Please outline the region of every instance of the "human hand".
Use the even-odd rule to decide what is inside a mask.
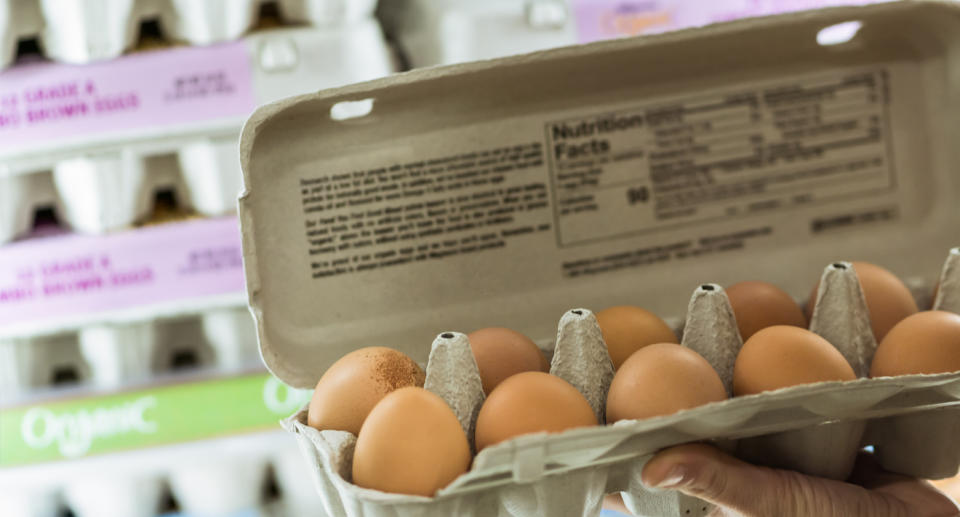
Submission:
[[[661,452],[648,462],[641,475],[645,485],[661,489],[673,489],[715,504],[717,508],[710,516],[775,517],[960,517],[960,507],[927,482],[883,471],[870,454],[862,454],[848,483],[804,475],[796,472],[755,466],[736,459],[709,445],[690,444],[671,448]]]

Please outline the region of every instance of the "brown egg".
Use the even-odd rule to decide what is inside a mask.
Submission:
[[[734,284],[725,290],[736,318],[741,337],[745,341],[758,331],[764,328],[777,325],[787,325],[807,328],[807,320],[800,307],[791,296],[773,284],[756,281],[745,281]]]
[[[903,282],[892,273],[884,268],[867,262],[852,262],[853,266],[864,294],[871,322],[872,329],[877,342],[882,341],[888,331],[901,320],[915,313],[919,310],[913,295]],[[806,315],[809,320],[812,316],[819,286],[819,281],[814,288],[806,306]]]
[[[358,434],[365,418],[377,403],[387,394],[399,388],[410,386],[423,386],[426,374],[410,357],[398,351],[384,347],[369,347],[354,351],[342,357],[327,370],[316,385],[308,410],[308,425],[320,430],[340,430]]]
[[[471,455],[468,440],[455,414],[442,398],[422,388],[408,387],[395,390],[383,398],[372,410],[363,425],[356,442],[352,465],[353,483],[359,486],[388,492],[426,496],[431,496],[468,470],[471,460]]]
[[[733,387],[735,395],[747,395],[797,385],[828,381],[843,381],[854,380],[856,376],[851,366],[834,346],[818,335],[805,329],[791,326],[774,326],[759,331],[745,342],[735,361]]]
[[[526,371],[549,371],[549,366],[543,354],[532,340],[519,332],[504,328],[486,328],[469,333],[468,337],[474,357],[478,366],[484,392],[488,394],[501,382],[512,375]]]
[[[606,413],[608,423],[626,419],[641,419],[670,414],[727,398],[725,388],[717,373],[705,359],[693,350],[676,344],[661,343],[647,346],[632,354],[615,374],[608,393]]]
[[[870,377],[877,377],[916,374],[934,374],[960,371],[960,315],[943,311],[925,311],[909,316],[891,329],[878,347],[871,366]]]
[[[520,435],[541,432],[559,432],[571,428],[596,425],[597,421],[593,411],[586,399],[577,389],[559,377],[540,372],[524,372],[508,378],[492,391],[482,406],[477,419],[475,440],[478,452],[486,447]]]
[[[656,343],[677,343],[677,338],[673,331],[664,321],[654,314],[639,307],[627,306],[615,306],[600,311],[596,315],[602,334],[615,369],[618,369],[627,358],[642,347]]]

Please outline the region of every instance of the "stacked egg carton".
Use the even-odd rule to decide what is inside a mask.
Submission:
[[[80,388],[86,387],[109,392],[185,369],[214,369],[228,373],[255,367],[259,358],[249,313],[245,309],[228,307],[169,319],[119,323],[102,322],[59,334],[0,340],[3,370],[0,374],[0,392],[7,403],[22,399],[29,403],[31,395],[68,383]],[[163,489],[163,480],[148,470],[142,471],[118,459],[108,475],[98,476],[80,473],[73,479],[62,481],[62,488],[77,515],[154,515],[138,510],[134,513],[110,509],[110,504],[135,506],[135,500],[158,501]],[[238,454],[230,461],[206,461],[204,472],[213,471],[211,478],[233,483],[261,483],[262,477],[246,480],[236,474],[262,471],[266,467],[262,459]],[[179,485],[189,492],[196,481],[191,481],[198,469],[171,463],[172,472],[170,482],[177,484],[181,476],[187,479]],[[41,505],[44,499],[19,491],[2,499],[14,504],[19,493],[28,501]],[[26,513],[4,515],[49,515],[39,508]],[[192,500],[188,493],[185,501]],[[119,468],[123,474],[114,473]]]
[[[387,75],[395,70],[393,56],[372,13],[376,1],[282,0],[278,5],[285,27],[255,31],[262,0],[71,0],[65,1],[0,0],[0,70],[13,62],[18,40],[36,38],[49,59],[80,64],[113,58],[135,47],[140,22],[157,19],[166,38],[198,45],[237,41],[204,48],[169,47],[79,67],[50,63],[23,63],[0,74],[0,244],[29,233],[37,208],[54,208],[58,219],[79,232],[98,233],[124,228],[149,217],[156,190],[172,190],[181,210],[212,216],[233,213],[240,180],[236,141],[244,117],[259,104],[285,96]],[[241,304],[242,283],[236,281],[235,292],[159,304],[150,299],[115,312],[96,309],[102,301],[75,297],[75,308],[52,303],[48,315],[37,322],[8,320],[0,331],[0,404],[27,404],[54,386],[78,385],[85,391],[110,392],[158,379],[170,382],[169,372],[190,367],[225,374],[260,365],[249,312]],[[241,436],[214,444],[146,450],[53,464],[47,467],[19,467],[1,470],[0,514],[16,516],[57,515],[65,504],[75,515],[156,515],[164,492],[171,490],[182,508],[193,515],[222,515],[259,505],[265,478],[273,474],[290,508],[314,507],[316,494],[302,483],[302,463],[271,434],[269,440]],[[47,124],[28,124],[28,92],[43,110],[75,101],[84,103],[86,115],[107,98],[123,111],[118,118],[64,117]],[[167,87],[195,83],[209,91],[185,106],[166,108]],[[76,254],[66,236],[62,248],[50,255],[51,261]]]
[[[311,483],[302,458],[296,446],[282,433],[268,432],[114,454],[98,458],[88,458],[50,466],[42,465],[17,469],[7,474],[0,470],[0,513],[10,517],[55,517],[67,510],[79,517],[149,517],[165,515],[174,507],[188,515],[200,517],[215,516],[266,515],[281,517],[316,515],[321,503]]]
[[[115,58],[133,47],[138,38],[139,26],[143,20],[158,19],[166,36],[171,40],[184,41],[192,45],[205,45],[238,39],[252,29],[256,22],[259,9],[264,0],[1,0],[0,5],[0,69],[8,65],[14,60],[18,40],[38,38],[47,58],[75,64]],[[357,21],[372,14],[377,0],[279,0],[278,5],[284,21],[291,24],[335,25]]]
[[[239,435],[211,442],[208,434],[198,437],[206,442],[156,448],[148,433],[124,446],[142,450],[85,457],[85,450],[72,449],[39,464],[33,455],[58,446],[61,435],[72,443],[91,431],[108,438],[114,434],[111,425],[128,426],[101,409],[122,406],[107,405],[99,399],[125,393],[152,394],[151,390],[174,384],[190,390],[198,376],[229,384],[240,372],[262,371],[251,316],[242,303],[242,277],[235,218],[225,218],[167,224],[108,236],[57,236],[28,240],[0,248],[0,308],[0,412],[43,407],[64,400],[78,400],[75,409],[65,412],[55,408],[58,424],[33,422],[33,435],[46,437],[43,445],[13,436],[23,434],[26,416],[3,431],[5,452],[14,455],[12,439],[31,449],[27,462],[0,466],[0,516],[56,516],[66,506],[77,516],[113,516],[158,515],[161,501],[169,491],[180,507],[197,516],[222,515],[262,503],[263,486],[271,472],[285,497],[280,506],[304,507],[318,504],[310,486],[302,483],[302,463],[274,432],[269,440],[260,438],[242,425],[226,429]],[[84,428],[80,414],[95,417],[101,411],[107,429]],[[289,402],[281,389],[271,404]],[[86,281],[100,287],[88,290],[75,288]],[[139,281],[114,283],[111,279],[132,277]],[[254,393],[247,403],[256,405],[261,395]],[[270,412],[283,416],[294,408]],[[177,423],[163,420],[160,429]],[[18,300],[17,293],[32,293]]]
[[[0,244],[29,231],[36,208],[54,208],[59,219],[79,232],[100,233],[130,226],[148,216],[155,191],[173,189],[182,207],[210,217],[234,212],[241,181],[236,143],[243,120],[257,105],[290,95],[385,76],[395,70],[391,52],[375,19],[349,15],[350,23],[320,28],[291,27],[253,32],[240,41],[211,47],[171,48],[139,53],[81,68],[47,63],[18,66],[0,74],[0,219]],[[106,2],[88,0],[67,2],[69,9],[56,2],[22,2],[44,6],[51,16],[78,23],[99,23],[120,4],[148,6],[154,2]],[[174,2],[185,10],[208,9],[205,21],[227,23],[232,17],[211,15],[254,4],[253,0],[236,2]],[[323,2],[288,2],[319,16]],[[97,15],[81,16],[71,11],[85,6]],[[353,13],[355,2],[345,2],[342,14]],[[81,28],[79,36],[109,33]]]
[[[645,461],[660,448],[688,442],[710,440],[749,459],[834,479],[845,479],[851,471],[857,453],[864,445],[874,445],[879,462],[888,470],[927,479],[952,477],[960,466],[960,446],[955,439],[960,422],[960,372],[871,379],[866,377],[876,347],[862,290],[851,263],[837,262],[825,268],[810,328],[836,346],[861,378],[855,381],[817,383],[735,398],[666,416],[636,421],[622,421],[607,427],[573,429],[562,433],[523,436],[489,447],[476,456],[471,469],[432,498],[383,493],[350,484],[351,460],[356,437],[344,431],[319,431],[306,425],[306,409],[288,418],[284,427],[297,435],[314,469],[314,479],[330,515],[356,517],[386,515],[489,515],[494,507],[498,515],[598,515],[604,494],[622,491],[626,505],[637,515],[662,516],[706,515],[713,509],[708,503],[686,496],[647,489],[640,480]],[[550,372],[568,381],[582,393],[602,420],[613,369],[596,319],[588,309],[574,309],[561,317]],[[694,291],[685,320],[682,343],[707,358],[731,392],[734,359],[742,343],[730,304],[720,285],[704,284]],[[477,413],[484,398],[479,376],[466,335],[447,331],[435,339],[427,367],[426,388],[443,397],[452,406],[472,444]],[[952,249],[944,267],[934,308],[960,313],[960,248]]]
[[[259,358],[251,318],[243,307],[223,307],[172,318],[122,322],[95,322],[80,328],[49,335],[35,335],[24,337],[7,337],[0,340],[3,370],[0,379],[0,391],[7,400],[23,397],[31,392],[66,383],[80,383],[103,389],[115,389],[134,382],[143,382],[158,374],[178,369],[200,367],[216,367],[231,371],[256,365]]]

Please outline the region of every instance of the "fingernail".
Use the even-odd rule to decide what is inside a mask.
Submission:
[[[674,489],[684,484],[686,472],[683,466],[678,465],[670,468],[666,476],[658,482],[654,483],[653,487],[660,489]]]

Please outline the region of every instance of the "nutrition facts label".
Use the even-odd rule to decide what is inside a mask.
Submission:
[[[887,127],[888,77],[884,69],[864,72],[813,76],[681,98],[653,100],[635,108],[548,122],[545,126],[551,184],[555,200],[554,219],[559,245],[568,246],[642,233],[677,225],[757,214],[794,206],[864,196],[896,187]]]

